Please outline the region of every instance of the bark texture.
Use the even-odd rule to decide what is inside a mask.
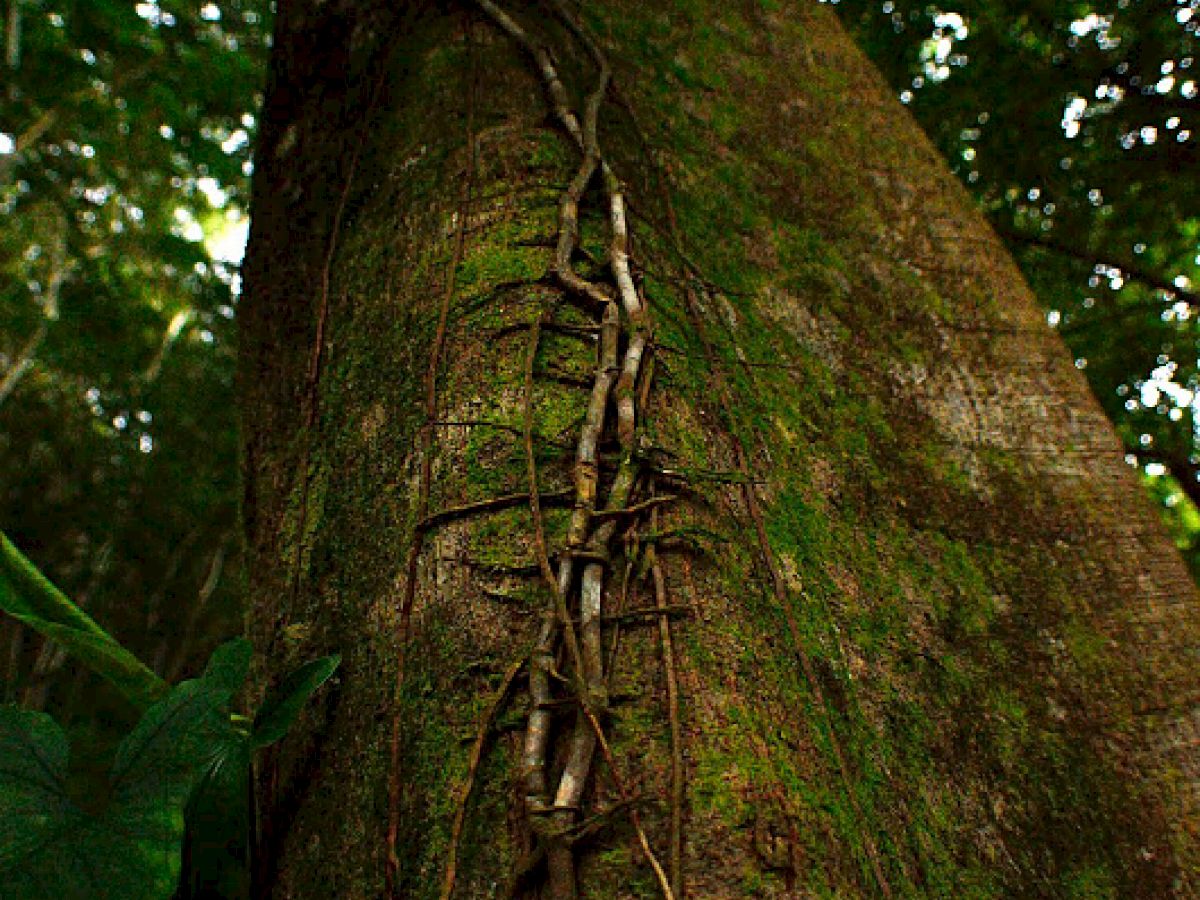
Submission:
[[[818,3],[595,3],[562,18],[555,3],[497,3],[546,54],[531,53],[484,5],[294,0],[282,4],[258,158],[243,310],[242,367],[253,634],[266,659],[262,683],[319,652],[344,654],[338,682],[259,772],[261,891],[279,897],[414,897],[567,896],[692,896],[1192,896],[1198,891],[1200,607],[1188,575],[1132,476],[1108,423],[1008,257],[913,121]],[[623,312],[616,365],[599,357],[608,308],[632,295],[649,308],[645,322]],[[598,110],[595,159],[584,131],[601,76],[597,49],[613,70]],[[569,801],[545,822],[528,798],[550,780]],[[630,258],[614,244],[613,184],[629,214]],[[593,543],[579,549],[580,495],[589,505],[634,507],[585,517]],[[573,567],[563,594],[569,621],[554,618],[551,582]],[[579,641],[545,643],[546,623]],[[602,371],[611,406],[593,410]]]

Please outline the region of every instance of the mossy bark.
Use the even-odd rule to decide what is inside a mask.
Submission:
[[[640,423],[645,458],[683,494],[631,543],[627,591],[616,559],[605,587],[607,608],[686,607],[672,622],[684,779],[682,893],[687,896],[1186,896],[1200,889],[1196,747],[1200,610],[1192,583],[1125,464],[1113,432],[1007,255],[908,115],[821,5],[694,1],[667,6],[611,0],[581,10],[614,67],[615,90],[601,112],[601,142],[630,199],[637,276],[654,318],[654,385]],[[521,505],[419,529],[422,455],[429,448],[428,512],[528,490],[523,424],[529,326],[547,316],[534,361],[534,448],[543,494],[566,490],[596,358],[589,317],[564,303],[551,273],[559,200],[578,164],[576,147],[552,122],[542,83],[521,50],[472,6],[299,0],[282,4],[257,163],[241,344],[252,635],[264,656],[263,685],[301,660],[336,651],[346,659],[336,682],[259,772],[261,891],[280,897],[380,897],[387,879],[390,781],[401,785],[393,890],[403,897],[437,897],[476,733],[511,662],[529,652],[545,605],[529,510]],[[668,856],[672,758],[660,620],[624,619],[609,681],[608,740],[656,853]],[[534,844],[522,804],[521,739],[528,703],[524,674],[494,720],[466,810],[455,897],[496,896]],[[604,763],[586,787],[584,813],[616,808],[575,854],[581,896],[655,896],[657,889]],[[595,80],[588,54],[540,5],[513,1],[505,7],[550,46],[577,105]],[[608,245],[601,203],[584,204],[577,269],[593,278]],[[450,278],[453,282],[431,424],[424,383]],[[408,633],[401,634],[409,549],[423,530]],[[568,511],[544,509],[550,549],[562,545]],[[638,548],[653,543],[665,599]],[[565,744],[574,712],[565,708],[554,729]],[[398,721],[398,770],[389,748]],[[539,890],[536,867],[521,889]]]

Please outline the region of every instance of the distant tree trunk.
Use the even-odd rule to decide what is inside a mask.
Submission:
[[[282,3],[257,163],[241,344],[252,634],[266,659],[262,684],[317,653],[343,653],[341,674],[260,772],[259,891],[277,897],[438,897],[453,878],[453,896],[680,896],[1162,897],[1197,892],[1197,603],[1193,585],[1123,459],[1112,430],[1007,255],[923,136],[826,9],[812,2],[589,3],[579,10],[525,0],[451,4],[294,0]],[[594,145],[588,109],[600,99]],[[633,240],[621,240],[623,199]]]

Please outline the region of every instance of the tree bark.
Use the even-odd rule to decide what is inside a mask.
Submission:
[[[343,653],[340,677],[259,771],[258,893],[280,897],[692,896],[1185,896],[1197,890],[1199,610],[1190,578],[1127,466],[1112,429],[1003,248],[927,141],[825,8],[815,3],[547,4],[441,4],[295,0],[281,3],[256,168],[240,349],[253,636],[262,655],[261,686],[317,653]],[[567,492],[570,511],[538,501]]]

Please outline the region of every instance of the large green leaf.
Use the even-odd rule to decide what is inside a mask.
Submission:
[[[340,664],[340,655],[331,655],[310,662],[298,668],[285,677],[275,692],[269,696],[256,716],[251,736],[251,746],[256,749],[266,746],[279,740],[286,734],[310,696],[331,676]]]
[[[203,675],[204,680],[215,687],[227,692],[227,699],[231,699],[234,693],[242,686],[248,674],[253,650],[251,642],[244,638],[235,638],[219,646],[213,653]]]
[[[93,898],[118,900],[157,900],[173,895],[179,880],[185,809],[197,783],[214,772],[214,762],[222,759],[230,746],[247,739],[231,725],[228,704],[245,674],[249,659],[240,641],[220,649],[202,679],[181,683],[150,709],[118,748],[105,792],[77,797],[70,788],[67,741],[60,728],[48,716],[12,708],[0,708],[0,892],[6,900],[41,900],[45,898]],[[244,760],[239,756],[227,763],[240,767]]]
[[[218,666],[217,677],[210,677],[208,670],[201,679],[184,682],[173,689],[166,699],[152,707],[118,748],[112,772],[113,799],[133,803],[143,796],[151,803],[182,790],[184,802],[194,780],[209,767],[223,739],[232,729],[228,707],[229,701],[238,685],[232,685]],[[213,659],[223,652],[219,649]]]
[[[187,805],[184,851],[185,868],[181,892],[182,897],[217,896],[232,899],[248,896],[250,815],[249,806],[249,779],[251,752],[245,718],[228,728],[209,746],[204,769]],[[248,672],[252,649],[249,640],[237,639],[224,645],[215,652],[206,669],[204,678],[232,693],[242,685]]]
[[[4,872],[37,846],[43,825],[68,814],[70,806],[63,789],[69,753],[66,737],[51,717],[43,713],[25,711],[10,707],[0,707],[0,872]]]
[[[109,680],[128,698],[144,709],[167,692],[167,684],[125,649],[67,597],[28,560],[4,534],[0,532],[0,609],[51,639],[61,644],[82,663]]]
[[[234,727],[213,754],[210,764],[193,793],[185,814],[187,826],[184,847],[184,870],[180,896],[185,898],[217,896],[231,900],[248,896],[250,851],[249,838],[251,825],[249,800],[251,753],[248,734]]]

